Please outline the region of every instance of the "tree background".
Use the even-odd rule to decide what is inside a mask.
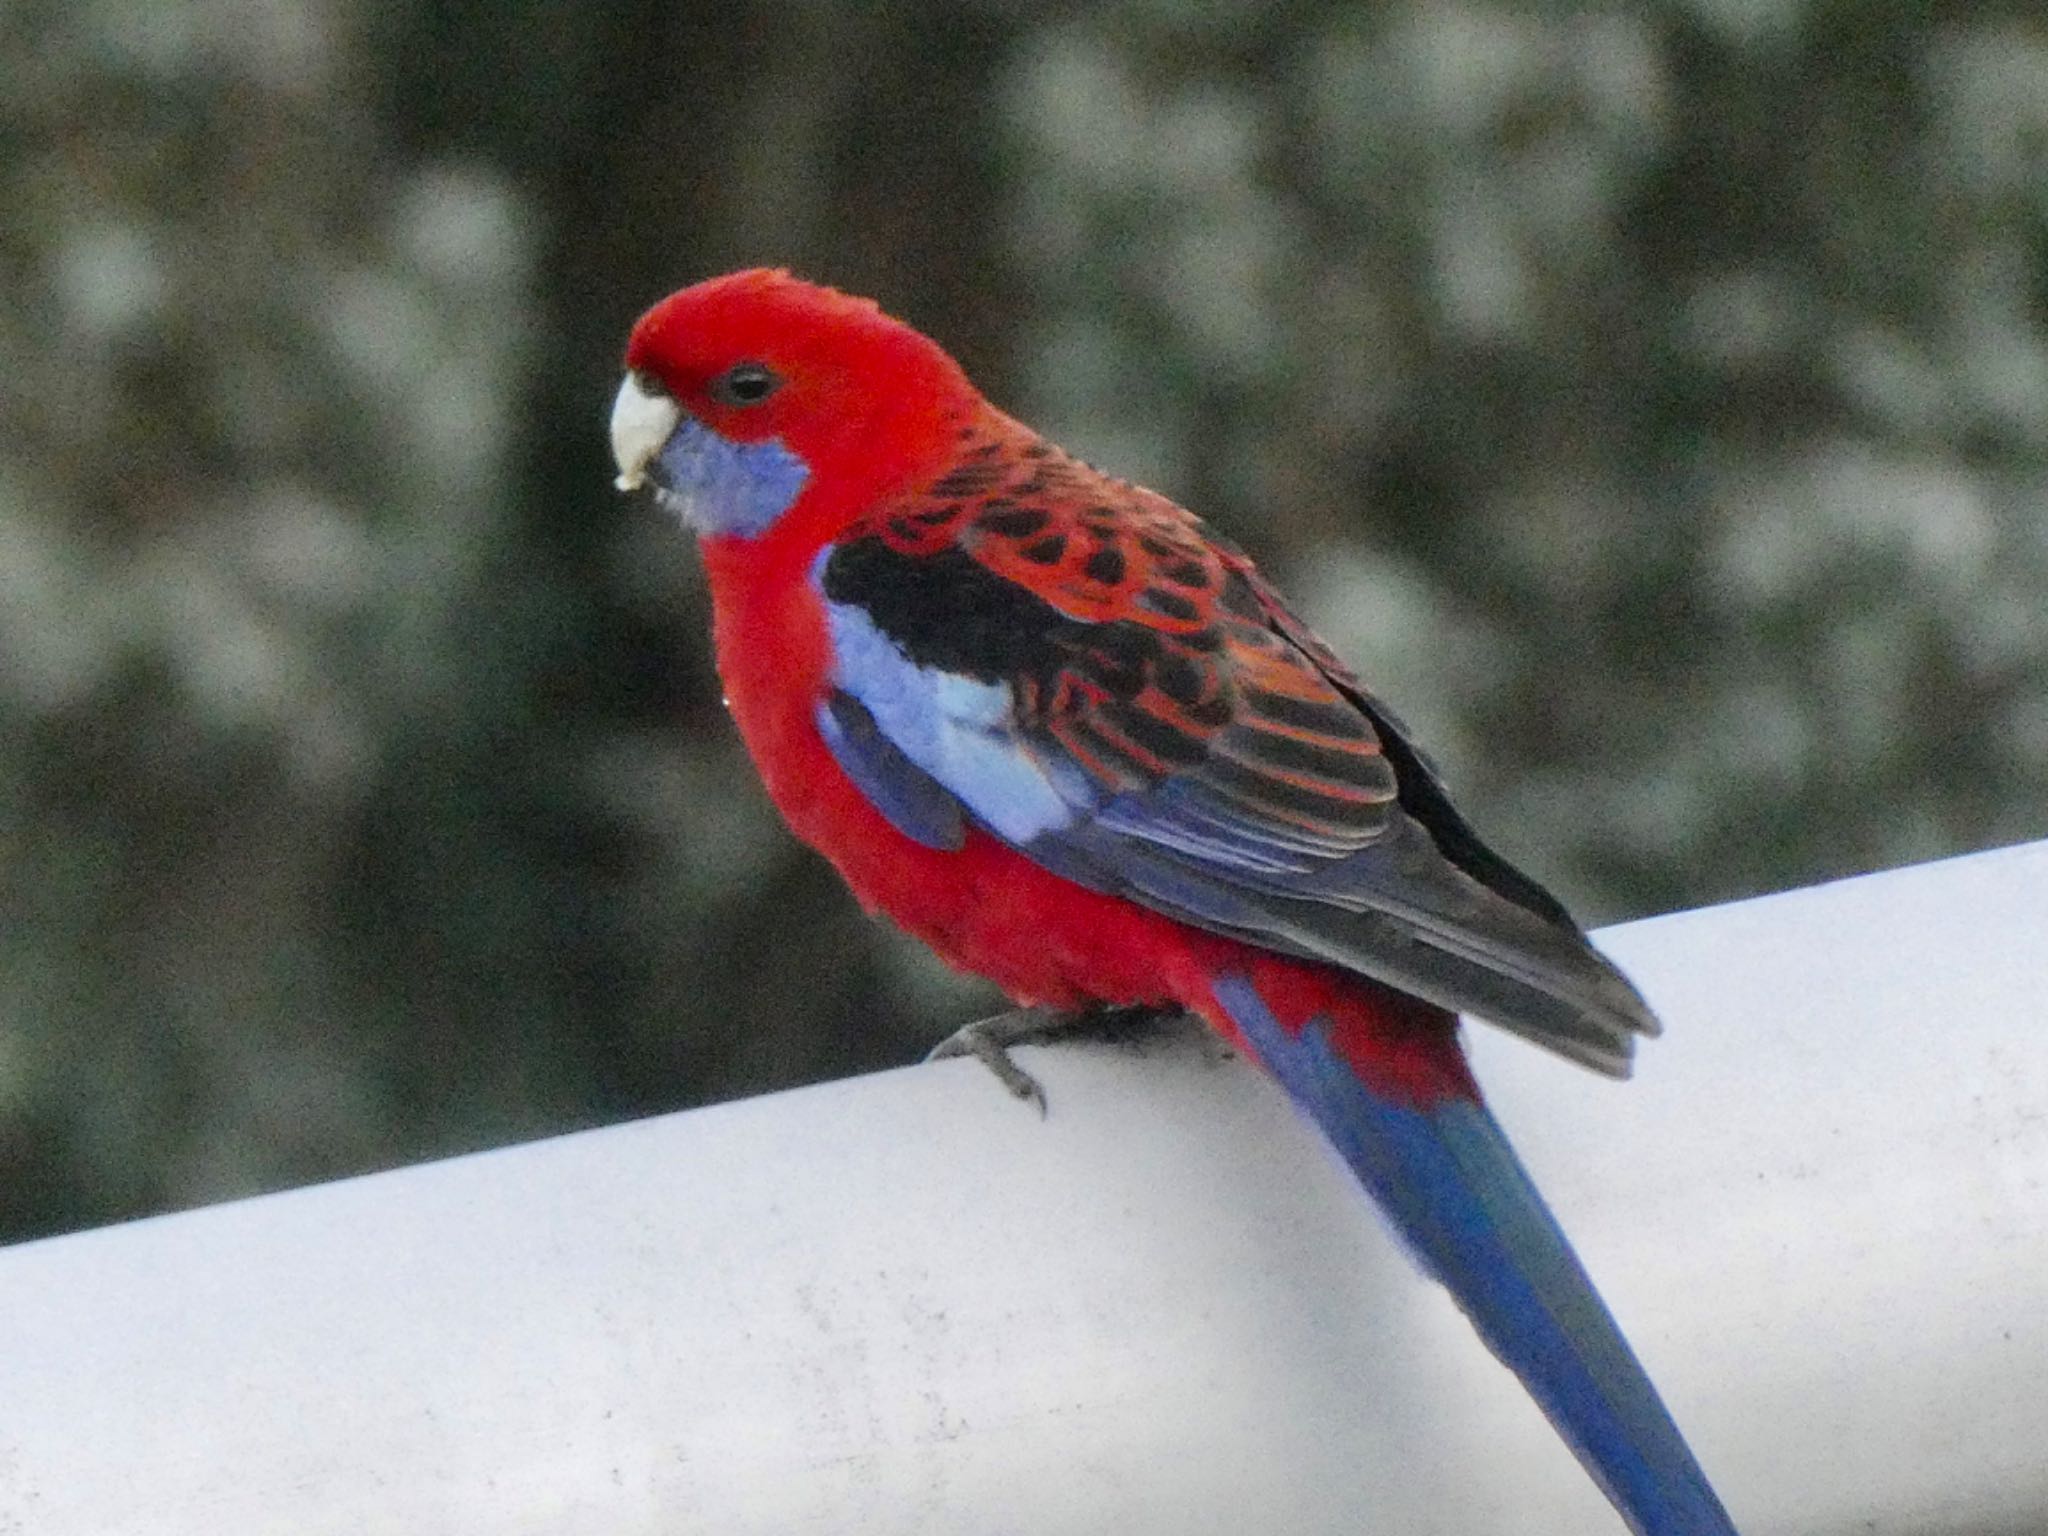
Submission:
[[[694,555],[676,528],[612,490],[603,426],[630,320],[661,293],[715,270],[771,262],[868,294],[945,341],[995,398],[1093,460],[1179,496],[1253,551],[1442,758],[1474,821],[1593,920],[1613,920],[2048,834],[2048,34],[2039,4],[1704,0],[1627,8],[1483,3],[1053,6],[529,0],[18,0],[0,11],[9,82],[0,116],[0,1241],[900,1063],[994,999],[864,917],[774,821],[720,712]]]

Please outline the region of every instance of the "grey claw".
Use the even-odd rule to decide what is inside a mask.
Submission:
[[[1045,1031],[1044,1023],[1026,1012],[968,1024],[935,1046],[924,1059],[931,1061],[970,1056],[982,1062],[1014,1098],[1036,1105],[1042,1119],[1047,1115],[1047,1098],[1038,1080],[1015,1063],[1008,1052],[1011,1045],[1040,1037]]]
[[[1018,1044],[1043,1042],[1058,1036],[1090,1031],[1104,1031],[1115,1034],[1148,1027],[1173,1010],[1150,1005],[1099,1007],[1071,1014],[1044,1008],[1025,1008],[965,1025],[932,1049],[925,1059],[930,1061],[969,1056],[983,1062],[1014,1098],[1036,1105],[1042,1118],[1047,1114],[1047,1098],[1038,1081],[1014,1062],[1008,1051]]]

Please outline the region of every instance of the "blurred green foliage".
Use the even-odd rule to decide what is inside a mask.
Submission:
[[[729,266],[772,261],[877,297],[950,345],[995,397],[1096,461],[1177,494],[1253,550],[1442,757],[1477,824],[1596,919],[1626,916],[2048,833],[2048,23],[2037,6],[1714,0],[1627,9],[1464,2],[1029,7],[302,0],[94,0],[4,8],[0,263],[0,1239],[58,1229],[902,1061],[990,998],[867,921],[774,822],[720,715],[693,557],[675,528],[610,492],[602,423],[632,315],[672,286]]]

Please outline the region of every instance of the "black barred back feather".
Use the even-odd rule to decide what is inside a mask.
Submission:
[[[1375,975],[1452,1008],[1470,1008],[1602,1070],[1625,1071],[1631,1036],[1656,1028],[1640,998],[1589,946],[1557,900],[1486,847],[1453,808],[1434,769],[1388,713],[1236,550],[1167,498],[1101,474],[1001,416],[963,437],[959,458],[926,488],[869,514],[837,541],[820,574],[827,599],[856,607],[914,664],[1011,689],[1014,730],[1026,749],[1083,771],[1101,799],[1093,820],[1027,849],[1081,878],[1221,931]]]
[[[1310,656],[1278,630],[1247,560],[1169,499],[1108,477],[1011,422],[999,421],[966,444],[956,465],[916,496],[880,510],[842,540],[823,573],[828,598],[861,605],[914,661],[980,679],[1015,682],[1021,726],[1046,733],[1106,787],[1134,790],[1191,771],[1275,833],[1306,836],[1332,851],[1364,848],[1380,835],[1400,787],[1370,716]]]

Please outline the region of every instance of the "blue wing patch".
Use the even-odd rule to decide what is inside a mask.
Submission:
[[[833,652],[833,685],[860,705],[877,742],[886,743],[902,766],[882,766],[877,754],[832,744],[844,768],[893,821],[890,805],[902,801],[903,768],[912,768],[1005,840],[1020,847],[1092,810],[1096,797],[1082,770],[1040,757],[1021,739],[1015,727],[1012,690],[1003,682],[986,682],[912,661],[857,604],[824,602]],[[830,744],[835,730],[844,741],[855,740],[842,718],[820,724]],[[848,755],[863,763],[867,775],[847,763]],[[885,778],[892,787],[880,792],[871,786]]]
[[[836,690],[817,706],[817,726],[834,758],[870,802],[903,834],[926,847],[941,851],[958,850],[965,836],[961,802],[908,758],[879,730],[867,708],[851,694]]]

